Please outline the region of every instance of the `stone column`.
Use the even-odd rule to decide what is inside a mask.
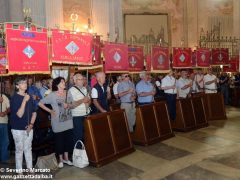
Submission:
[[[45,1],[41,0],[23,0],[23,8],[30,8],[31,10],[31,15],[30,15],[32,19],[32,22],[38,25],[43,26],[45,27],[46,25],[46,14],[45,5]]]
[[[62,28],[63,26],[63,1],[61,0],[45,0],[46,17],[46,26],[50,28],[54,28],[58,27]]]

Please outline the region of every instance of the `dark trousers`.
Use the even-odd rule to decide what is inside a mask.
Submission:
[[[84,137],[84,124],[85,116],[75,116],[77,117],[73,117],[73,136],[74,144],[79,140],[83,141]],[[78,146],[80,145],[78,142]]]
[[[176,96],[178,95],[174,94],[167,94],[166,92],[166,98],[168,110],[170,118],[170,120],[174,121],[176,118]]]
[[[61,155],[65,152],[67,152],[71,153],[73,150],[73,141],[72,143],[73,137],[73,133],[72,129],[70,129],[62,132],[54,133],[55,146],[55,150],[56,154]]]

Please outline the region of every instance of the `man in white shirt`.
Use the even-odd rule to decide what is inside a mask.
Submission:
[[[175,79],[173,70],[169,70],[171,71],[162,79],[161,89],[164,90],[166,97],[167,105],[169,113],[170,118],[173,122],[176,118],[176,96],[177,91],[176,86],[176,79]]]
[[[71,87],[68,92],[68,95],[72,97],[73,101],[72,103],[73,105],[73,109],[71,109],[73,118],[73,127],[74,143],[79,140],[83,141],[84,129],[84,124],[85,116],[89,114],[89,107],[91,102],[90,97],[87,91],[86,87],[84,87],[84,78],[81,73],[77,73],[73,76],[74,86]]]
[[[115,77],[117,78],[117,80],[113,87],[113,93],[116,99],[116,102],[119,103],[120,103],[120,101],[118,91],[118,86],[122,80],[122,77],[120,76]]]
[[[177,93],[178,91],[177,95],[178,93],[177,97],[180,98],[185,98],[189,95],[190,91],[190,89],[192,86],[192,81],[190,81],[187,77],[187,71],[183,70],[182,72],[181,70],[181,76],[177,81]]]
[[[109,111],[108,99],[112,98],[111,97],[110,89],[108,85],[105,83],[106,79],[105,73],[101,72],[97,72],[96,75],[97,82],[92,89],[91,96],[93,100],[94,107],[94,113],[101,113]]]
[[[203,92],[204,86],[204,80],[203,82],[204,76],[202,70],[203,69],[199,69],[198,71],[197,69],[197,72],[195,76],[195,79],[194,79],[196,83],[198,91],[199,92]]]
[[[209,67],[208,72],[204,77],[203,82],[204,80],[204,85],[205,93],[217,93],[217,85],[218,81],[217,77],[213,74],[212,73],[212,69],[210,68]]]

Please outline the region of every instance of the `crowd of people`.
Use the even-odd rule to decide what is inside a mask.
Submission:
[[[127,72],[115,77],[115,83],[106,78],[106,74],[102,72],[98,72],[89,80],[78,71],[73,75],[71,84],[66,85],[66,81],[63,77],[51,78],[44,78],[40,81],[34,82],[32,77],[27,78],[22,76],[16,77],[12,85],[10,79],[5,79],[1,86],[1,94],[0,101],[1,105],[0,120],[0,162],[6,162],[9,158],[9,144],[11,144],[11,135],[15,146],[15,154],[16,168],[17,172],[21,173],[24,153],[27,168],[32,168],[32,151],[33,131],[35,123],[38,119],[37,110],[40,108],[50,114],[49,118],[54,136],[54,148],[59,160],[58,168],[63,168],[64,164],[73,165],[69,156],[73,149],[74,143],[80,140],[84,142],[84,119],[90,114],[109,112],[109,103],[110,99],[115,99],[115,103],[119,103],[121,108],[125,110],[128,122],[129,132],[134,132],[136,119],[136,103],[140,106],[153,103],[157,97],[166,100],[171,122],[176,120],[176,99],[186,98],[197,92],[214,93],[219,92],[223,93],[225,105],[229,104],[229,89],[235,87],[240,88],[240,77],[239,73],[231,77],[226,73],[221,73],[218,77],[214,75],[210,67],[205,75],[201,69],[194,73],[189,73],[187,70],[183,70],[178,73],[172,70],[166,75],[159,74],[155,80],[149,73],[144,71],[139,73],[139,79],[136,83]]]

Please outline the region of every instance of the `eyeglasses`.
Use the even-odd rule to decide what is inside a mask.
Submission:
[[[81,80],[85,80],[83,79],[75,79],[81,81]]]
[[[124,77],[127,78],[125,77],[129,77],[129,75],[125,75]]]

